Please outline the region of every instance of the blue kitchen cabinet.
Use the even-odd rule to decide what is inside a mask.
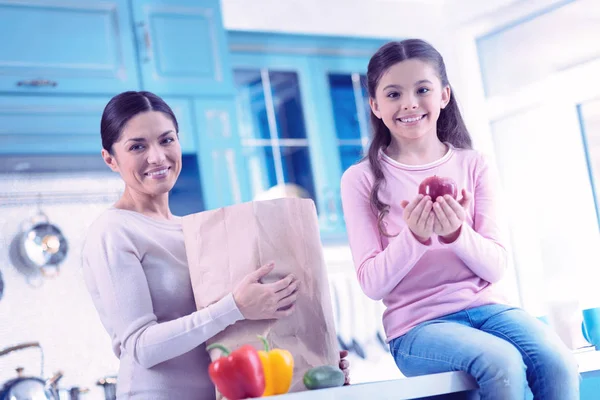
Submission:
[[[183,155],[184,154],[191,154],[195,155],[197,148],[196,141],[197,143],[197,131],[193,121],[194,121],[192,105],[190,100],[186,98],[168,97],[166,95],[163,99],[172,109],[177,119],[179,130],[179,139]]]
[[[221,19],[220,4],[218,0],[175,0],[171,1],[151,0],[132,0],[134,27],[138,41],[139,62],[142,78],[142,87],[146,90],[160,94],[179,94],[196,96],[233,94],[232,77],[225,34]]]
[[[0,96],[0,155],[11,154],[96,154],[100,157],[101,141],[99,129],[101,114],[110,97],[97,97],[81,96],[75,97],[41,96]]]
[[[242,159],[242,151],[237,133],[235,103],[231,97],[217,98],[194,98],[194,115],[198,128],[197,132],[198,162],[203,193],[205,209],[213,209],[243,202],[245,200],[243,194],[248,191],[248,177],[244,169]]]
[[[54,0],[40,1],[0,0],[0,36],[2,40],[0,55],[0,92],[17,92],[29,94],[50,93],[115,93],[139,87],[135,56],[133,33],[130,21],[129,4],[127,0],[94,0],[71,2]]]
[[[345,240],[345,227],[340,195],[340,180],[345,169],[362,158],[369,141],[368,100],[364,80],[370,56],[386,41],[381,40],[285,35],[272,35],[261,33],[229,32],[229,41],[232,52],[232,66],[235,77],[245,84],[236,86],[237,97],[246,101],[238,105],[238,120],[241,142],[251,141],[245,138],[249,132],[261,126],[261,101],[248,102],[249,93],[260,97],[261,86],[250,79],[250,72],[259,71],[264,82],[266,76],[271,77],[278,72],[293,73],[298,76],[300,97],[310,161],[306,168],[312,175],[314,183],[314,198],[318,211],[322,238],[326,241]],[[284,101],[278,101],[272,84],[262,85],[262,91],[271,91],[275,108],[273,113],[276,117]],[[253,142],[266,141],[263,137],[252,138]],[[282,94],[288,99],[291,95],[291,89]],[[255,177],[249,176],[246,180],[253,181]],[[279,138],[280,143],[287,139]]]
[[[263,77],[263,84],[253,85],[248,84],[238,85],[238,107],[241,114],[237,121],[240,134],[239,143],[247,142],[247,132],[252,124],[254,132],[249,139],[255,140],[262,139],[259,133],[261,114],[264,107],[261,102],[239,102],[247,96],[244,92],[265,91],[268,98],[272,98],[273,118],[277,120],[277,131],[284,127],[278,119],[281,112],[284,121],[292,116],[304,118],[301,138],[287,137],[284,131],[277,133],[280,137],[276,139],[278,143],[298,142],[297,149],[306,142],[307,154],[304,173],[310,175],[310,185],[302,188],[308,191],[315,202],[319,215],[322,231],[333,231],[341,227],[335,200],[336,186],[339,187],[339,164],[336,157],[331,157],[332,140],[329,133],[334,131],[333,122],[328,123],[322,104],[322,97],[327,94],[326,89],[314,84],[314,71],[308,57],[301,55],[262,53],[240,51],[232,53],[232,62],[235,76],[242,81],[253,72]],[[278,93],[276,80],[289,79],[290,75],[297,77],[297,86],[288,84],[288,90]],[[284,107],[292,96],[298,102],[300,111],[292,114]],[[264,84],[265,76],[269,76],[271,82]],[[247,180],[250,181],[254,178],[249,174]],[[290,183],[301,183],[291,179]],[[247,152],[248,146],[243,146]]]
[[[5,154],[100,154],[101,149],[100,126],[101,115],[110,97],[106,96],[95,97],[87,96],[70,97],[62,96],[0,96],[0,155]],[[183,154],[195,154],[196,146],[195,127],[193,123],[193,111],[189,100],[177,98],[165,98],[173,110],[178,120],[181,146]]]

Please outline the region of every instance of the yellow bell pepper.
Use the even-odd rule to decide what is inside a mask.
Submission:
[[[263,367],[266,386],[262,397],[274,395],[283,394],[288,392],[291,385],[293,373],[294,363],[293,357],[289,351],[281,349],[274,349],[270,350],[267,340],[263,337],[259,336],[264,346],[265,351],[258,351],[259,356]]]

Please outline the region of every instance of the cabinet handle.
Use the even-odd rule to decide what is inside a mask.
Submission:
[[[137,26],[143,29],[143,43],[145,47],[145,56],[143,60],[145,62],[149,62],[152,58],[152,42],[148,26],[145,22],[138,22]]]
[[[59,84],[55,81],[42,79],[34,79],[32,80],[24,80],[17,82],[17,86],[24,86],[39,87],[46,86],[55,87]]]

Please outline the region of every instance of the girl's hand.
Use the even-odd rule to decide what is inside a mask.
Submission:
[[[424,244],[428,242],[433,233],[434,217],[432,210],[433,203],[429,196],[419,195],[409,203],[406,201],[401,201],[401,206],[404,208],[403,217],[407,225],[417,240]]]
[[[433,232],[438,235],[443,242],[448,243],[452,243],[458,238],[462,224],[466,217],[466,212],[472,200],[472,195],[464,189],[462,191],[462,198],[458,201],[448,195],[437,198],[433,206],[433,210],[435,217]]]

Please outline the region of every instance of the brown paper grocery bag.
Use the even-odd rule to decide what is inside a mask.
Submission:
[[[304,373],[312,367],[323,365],[338,365],[339,355],[326,270],[321,245],[315,205],[311,199],[282,198],[280,199],[250,202],[190,215],[183,218],[183,232],[192,285],[197,308],[201,309],[217,301],[232,291],[246,275],[272,260],[276,267],[262,282],[267,283],[275,281],[292,272],[300,281],[296,311],[290,316],[279,320],[239,321],[209,340],[206,344],[221,343],[233,350],[245,344],[252,344],[258,349],[263,349],[257,335],[266,336],[272,348],[288,349],[292,354],[295,362],[293,382],[290,392],[305,390],[302,380]],[[214,349],[210,358],[219,358],[220,352]]]

